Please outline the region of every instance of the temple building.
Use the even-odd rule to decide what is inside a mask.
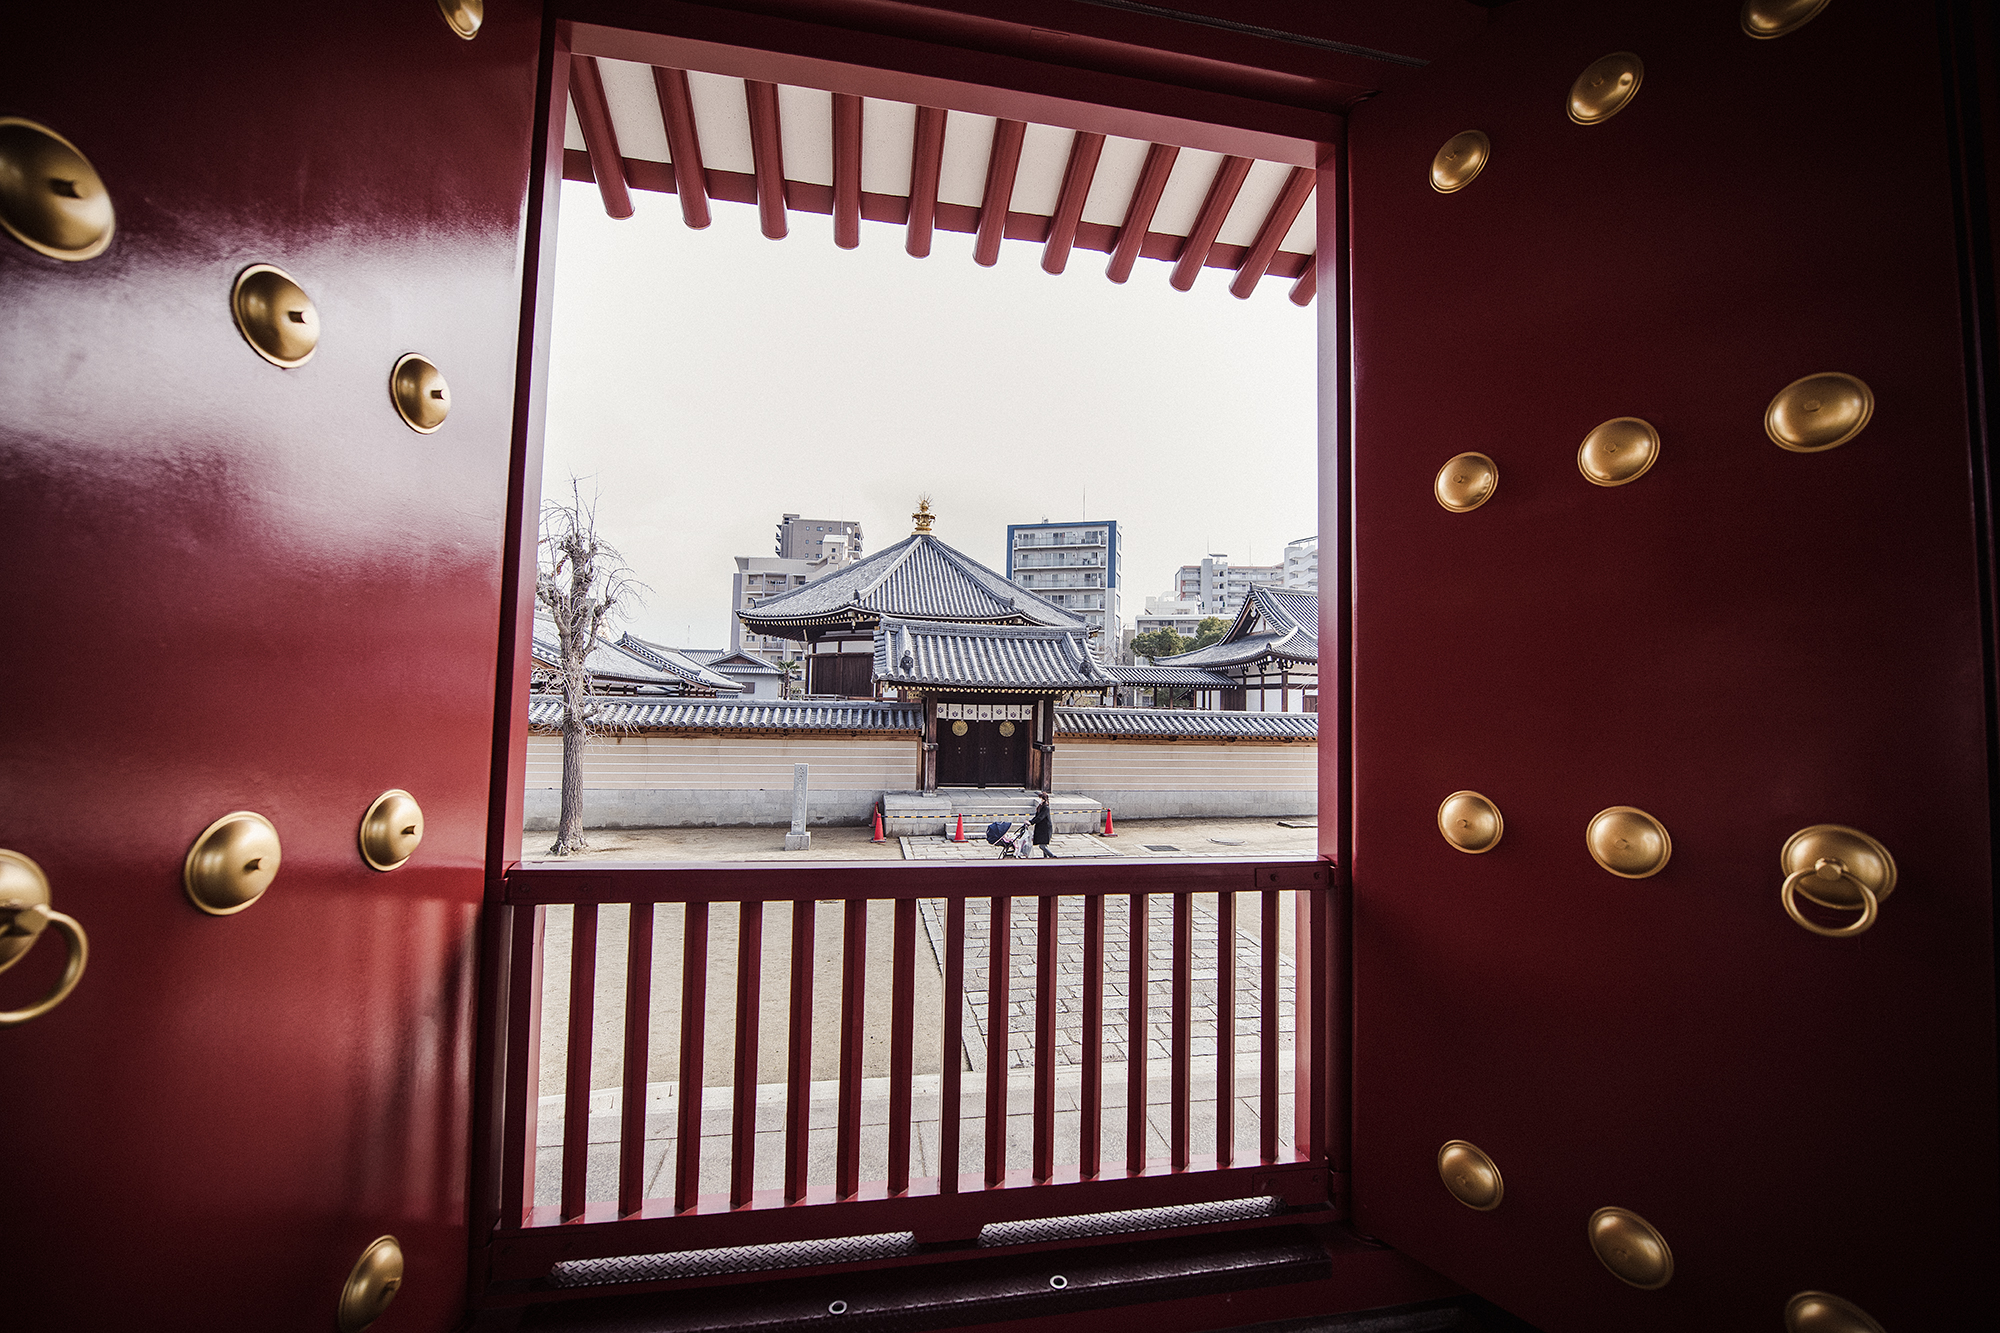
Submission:
[[[1155,669],[1194,668],[1228,680],[1226,684],[1195,684],[1197,707],[1233,711],[1268,712],[1318,712],[1317,674],[1319,613],[1316,593],[1257,586],[1250,588],[1228,632],[1217,642],[1182,654],[1156,659]]]
[[[808,698],[893,698],[921,703],[923,754],[920,783],[923,792],[942,786],[1050,789],[1056,704],[1077,692],[1109,692],[1119,684],[1090,651],[1086,622],[942,542],[931,531],[933,517],[927,500],[919,504],[912,536],[847,568],[737,613],[747,631],[801,642]]]

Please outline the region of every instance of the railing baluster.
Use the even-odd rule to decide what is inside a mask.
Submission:
[[[1094,893],[1084,898],[1082,1042],[1082,1108],[1080,1126],[1079,1174],[1082,1179],[1096,1179],[1100,1170],[1103,1088],[1103,1048],[1104,896]]]
[[[695,1209],[699,1198],[700,1143],[702,1123],[703,1082],[705,1069],[706,981],[709,904],[702,900],[685,906],[679,1073],[680,1080],[674,1206],[677,1213]]]
[[[500,1224],[507,1229],[521,1228],[535,1202],[538,1155],[538,1099],[541,1059],[541,1026],[546,906],[512,906],[509,916],[506,1053],[499,1205]]]
[[[1172,980],[1171,1089],[1170,1136],[1171,1170],[1186,1171],[1189,1161],[1189,1119],[1191,1055],[1191,965],[1192,959],[1191,892],[1175,892],[1174,898]]]
[[[1009,1040],[1009,995],[1011,979],[1010,947],[1011,943],[1010,910],[1011,898],[997,895],[990,900],[989,949],[989,981],[987,1042],[985,1150],[985,1184],[990,1188],[1004,1184],[1006,1165],[1006,1131]]]
[[[1265,1165],[1277,1162],[1279,1108],[1279,1043],[1280,1039],[1279,990],[1279,890],[1264,890],[1261,895],[1260,1081],[1259,1094],[1260,1156]]]
[[[939,1192],[953,1194],[959,1192],[964,1000],[964,954],[966,927],[966,901],[961,896],[946,899],[946,913],[942,1032],[940,1128],[939,1133]]]
[[[906,1194],[909,1188],[915,991],[915,944],[917,900],[903,897],[894,901],[888,1145],[888,1186],[890,1195]]]
[[[807,1193],[810,1103],[811,1045],[814,961],[817,901],[808,897],[791,903],[791,951],[788,1041],[784,1200],[796,1204]]]
[[[559,1216],[565,1221],[581,1216],[586,1204],[586,1181],[589,1140],[589,1105],[594,1027],[594,995],[598,907],[594,904],[577,904],[573,908],[568,1024],[568,1042],[565,1081],[565,1112]]]
[[[736,959],[736,999],[732,1115],[731,1170],[731,1208],[742,1208],[751,1202],[754,1180],[761,988],[763,901],[740,902]]]
[[[651,984],[655,907],[651,902],[634,902],[629,909],[625,1007],[622,1098],[620,1140],[618,1211],[622,1217],[636,1213],[642,1205],[645,1187],[645,1140],[651,1009]]]
[[[1039,898],[1037,916],[1037,975],[1035,999],[1035,1061],[1033,1095],[1033,1180],[1044,1184],[1053,1176],[1055,1051],[1057,897],[1044,895]]]
[[[1224,889],[1217,894],[1218,937],[1216,1023],[1217,1031],[1216,1069],[1216,1163],[1219,1168],[1233,1165],[1234,1147],[1235,1036],[1235,918],[1236,900],[1234,892]]]
[[[1149,1045],[1149,997],[1150,965],[1148,931],[1148,894],[1135,891],[1130,897],[1130,922],[1128,934],[1128,1030],[1126,1046],[1128,1058],[1126,1146],[1128,1175],[1143,1175],[1147,1162],[1147,1056]]]
[[[868,900],[848,899],[844,910],[840,1053],[836,1143],[836,1199],[852,1198],[859,1189],[860,1105],[864,1024],[865,958]]]

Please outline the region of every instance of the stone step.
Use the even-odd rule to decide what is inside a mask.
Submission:
[[[970,839],[983,830],[986,824],[997,819],[1023,819],[1033,811],[1039,794],[1016,788],[944,788],[934,792],[883,792],[882,803],[885,833],[891,837],[951,834],[962,816]],[[1103,805],[1082,795],[1055,793],[1049,798],[1056,831],[1067,833],[1095,833],[1102,829]]]

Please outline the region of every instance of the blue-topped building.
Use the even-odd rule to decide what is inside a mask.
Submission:
[[[1006,574],[1009,580],[1072,613],[1085,622],[1093,644],[1105,661],[1116,661],[1121,646],[1122,618],[1120,603],[1122,552],[1118,524],[1111,520],[1009,524],[1006,543]]]

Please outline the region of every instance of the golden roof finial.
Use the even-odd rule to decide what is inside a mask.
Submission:
[[[914,535],[930,534],[934,517],[930,507],[930,496],[926,493],[919,496],[918,509],[911,515],[914,521]]]

